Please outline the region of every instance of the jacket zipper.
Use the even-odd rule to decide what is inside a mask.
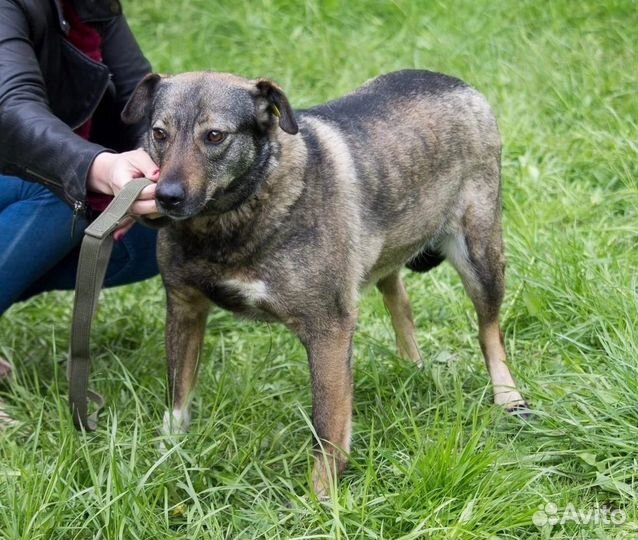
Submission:
[[[83,201],[76,200],[73,205],[73,215],[71,227],[71,238],[73,239],[75,235],[76,224],[78,219],[80,215],[86,215],[86,205]]]

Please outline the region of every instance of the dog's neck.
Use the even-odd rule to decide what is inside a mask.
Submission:
[[[205,236],[209,242],[216,244],[226,252],[248,253],[255,250],[259,244],[269,237],[284,219],[303,191],[304,166],[307,149],[301,134],[292,136],[279,131],[260,147],[260,152],[250,169],[246,173],[231,184],[232,188],[225,196],[221,210],[213,208],[206,209],[203,213],[189,220],[175,223],[175,227],[190,235]]]
[[[255,197],[261,189],[263,184],[267,179],[270,165],[276,158],[279,153],[279,147],[278,143],[273,144],[265,134],[258,143],[258,153],[247,171],[230,183],[223,192],[217,195],[200,213],[198,217],[214,218],[218,219],[225,215],[237,210],[242,206],[254,204]]]

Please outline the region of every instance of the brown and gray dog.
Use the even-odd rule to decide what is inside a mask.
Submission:
[[[327,493],[331,479],[343,469],[350,446],[352,395],[351,358],[359,295],[367,285],[377,285],[390,314],[400,355],[421,363],[409,301],[399,272],[403,266],[420,273],[447,259],[460,275],[478,314],[479,340],[494,389],[494,401],[510,411],[526,408],[508,368],[498,318],[504,291],[504,258],[501,232],[500,169],[501,146],[495,119],[484,97],[458,79],[427,71],[406,70],[378,77],[346,97],[303,111],[293,112],[283,91],[269,80],[248,80],[229,74],[202,72],[172,76],[148,75],[138,86],[121,116],[130,123],[146,120],[149,127],[144,146],[161,169],[156,195],[164,226],[158,240],[159,263],[167,294],[166,340],[170,404],[165,420],[165,431],[185,431],[189,422],[189,397],[195,382],[207,316],[211,303],[248,317],[285,323],[299,338],[307,350],[312,383],[313,423],[319,439],[313,474],[314,489],[320,496]]]

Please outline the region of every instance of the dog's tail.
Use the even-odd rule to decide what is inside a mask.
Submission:
[[[429,247],[426,247],[406,263],[407,268],[413,271],[423,273],[428,271],[434,268],[444,261],[445,257],[438,252]]]

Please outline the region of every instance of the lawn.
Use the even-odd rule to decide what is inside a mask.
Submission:
[[[104,292],[94,331],[93,385],[109,399],[97,433],[77,435],[67,414],[65,367],[72,294],[52,293],[13,307],[0,321],[0,352],[16,364],[17,379],[0,392],[23,427],[0,434],[0,539],[232,539],[236,538],[443,539],[634,539],[638,536],[637,280],[638,238],[637,65],[638,21],[635,1],[586,2],[513,0],[405,1],[193,1],[129,0],[124,4],[131,26],[156,70],[164,73],[210,69],[274,78],[285,90],[294,106],[301,109],[351,90],[374,75],[401,68],[425,68],[458,76],[484,92],[497,114],[504,142],[503,169],[504,228],[508,260],[507,293],[502,315],[506,344],[515,375],[536,414],[528,421],[509,417],[491,405],[491,391],[477,341],[475,315],[456,274],[446,264],[426,275],[406,275],[425,363],[421,370],[397,357],[390,323],[378,293],[372,291],[363,299],[354,355],[355,403],[351,462],[330,502],[318,502],[308,491],[311,454],[309,377],[303,348],[285,328],[238,320],[219,310],[210,315],[191,432],[164,458],[157,449],[164,405],[163,290],[159,279]]]

